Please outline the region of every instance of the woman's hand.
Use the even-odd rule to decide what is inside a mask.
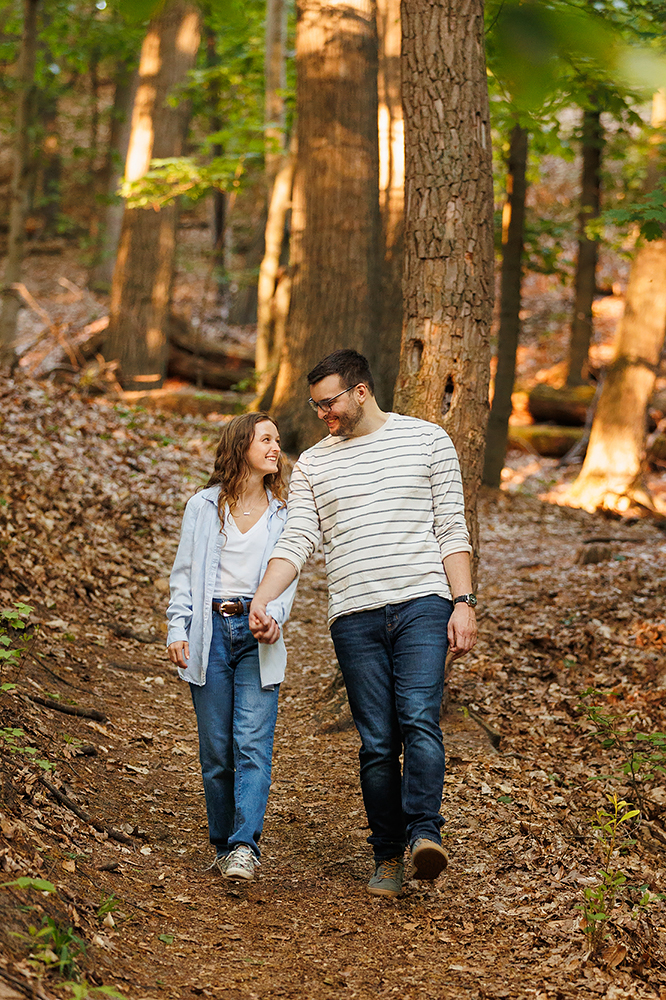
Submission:
[[[172,643],[168,646],[167,652],[170,660],[179,667],[183,669],[187,669],[189,657],[189,642],[180,640]]]

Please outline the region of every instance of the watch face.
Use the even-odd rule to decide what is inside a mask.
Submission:
[[[476,595],[472,594],[468,596],[468,604],[472,607],[476,607],[478,603]]]

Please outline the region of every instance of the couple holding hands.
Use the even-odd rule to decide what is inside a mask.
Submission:
[[[355,351],[342,350],[328,356],[309,373],[310,404],[328,427],[329,435],[301,455],[293,471],[286,503],[278,427],[265,412],[236,416],[223,428],[208,486],[188,501],[171,578],[167,654],[190,687],[196,715],[210,840],[217,853],[213,865],[227,878],[253,880],[260,855],[259,843],[269,791],[279,688],[287,661],[281,628],[289,616],[300,569],[321,540],[325,554],[331,634],[360,739],[360,779],[375,861],[368,892],[393,898],[401,892],[405,871],[405,849],[410,847],[413,878],[435,880],[448,862],[441,844],[441,806],[445,761],[439,718],[447,650],[453,659],[471,649],[476,639],[475,596],[471,593],[470,552],[458,459],[450,438],[438,425],[379,409],[367,360]]]

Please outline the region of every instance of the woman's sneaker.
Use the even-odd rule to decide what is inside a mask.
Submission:
[[[250,881],[254,879],[255,875],[255,869],[259,866],[260,862],[250,847],[244,844],[240,844],[233,849],[229,855],[223,870],[223,875],[227,878],[233,880],[245,880]]]

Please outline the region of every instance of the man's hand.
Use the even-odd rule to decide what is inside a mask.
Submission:
[[[259,642],[270,644],[275,643],[279,637],[280,633],[280,629],[276,621],[266,613],[266,604],[260,600],[254,599],[252,602],[249,615],[249,626],[252,633]]]
[[[454,661],[472,649],[476,641],[477,635],[476,617],[473,609],[465,603],[461,602],[455,605],[448,624],[448,636],[449,644],[448,657],[450,662]]]
[[[180,668],[187,669],[188,663],[185,661],[189,660],[189,643],[186,641],[177,641],[170,644],[167,650],[169,659]]]

